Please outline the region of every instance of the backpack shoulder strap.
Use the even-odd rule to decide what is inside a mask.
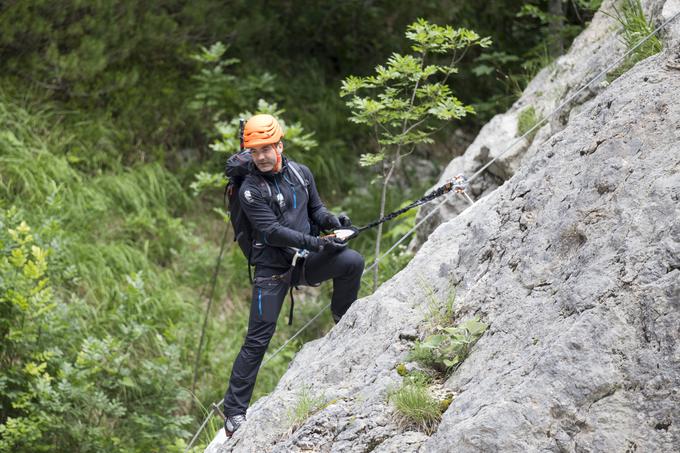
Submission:
[[[264,199],[271,200],[273,197],[272,190],[270,186],[262,176],[252,173],[247,176],[250,178],[254,178],[255,182],[256,180],[256,185],[260,191]]]
[[[308,196],[309,195],[308,188],[309,182],[304,179],[303,178],[301,174],[301,170],[297,165],[297,164],[291,161],[290,160],[289,165],[290,169],[301,184],[305,189],[305,190]]]
[[[265,195],[265,193],[263,189],[266,188],[267,195],[269,199],[273,199],[271,187],[270,186],[263,177],[258,177],[258,185],[260,188],[263,198]]]

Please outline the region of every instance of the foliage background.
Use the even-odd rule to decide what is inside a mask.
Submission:
[[[350,75],[367,75],[393,52],[408,51],[404,28],[420,17],[439,24],[469,27],[495,43],[487,52],[469,52],[450,84],[463,103],[473,105],[478,113],[461,123],[459,136],[470,137],[492,115],[507,108],[535,72],[557,55],[550,53],[550,0],[470,2],[437,1],[270,1],[162,0],[61,1],[25,0],[0,4],[0,443],[0,451],[180,451],[203,416],[201,404],[220,400],[246,328],[249,290],[244,259],[231,241],[224,255],[199,367],[195,394],[191,394],[193,365],[209,292],[207,287],[224,229],[220,180],[206,181],[196,190],[197,174],[220,173],[228,147],[217,152],[209,145],[224,142],[225,123],[264,104],[281,111],[286,122],[299,130],[301,142],[292,141],[286,151],[312,168],[324,200],[336,211],[347,211],[358,225],[375,219],[380,195],[357,162],[370,145],[368,132],[347,122],[349,113],[338,93],[341,80]],[[271,390],[301,343],[324,334],[333,324],[327,314],[259,373],[256,398]],[[433,181],[412,166],[401,171],[387,197],[388,211],[421,194]],[[568,45],[600,2],[560,1],[563,21],[558,36]],[[418,157],[435,163],[431,176],[459,150],[450,130],[436,137],[439,146],[418,148]],[[296,320],[307,320],[327,303],[330,288],[326,286],[297,306]],[[413,215],[402,216],[382,237],[390,245],[413,223]],[[400,269],[410,258],[403,250],[381,268],[381,282]],[[295,332],[282,319],[271,350]],[[370,259],[370,244],[376,239],[368,234],[354,244]]]

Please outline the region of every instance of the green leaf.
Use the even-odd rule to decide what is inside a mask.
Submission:
[[[472,68],[472,72],[477,76],[481,76],[493,74],[494,70],[494,68],[490,66],[483,64],[478,65]]]
[[[350,76],[346,78],[341,82],[340,96],[345,97],[350,95],[354,95],[358,91],[371,85],[366,79],[361,77],[355,76]]]
[[[479,319],[475,317],[467,321],[460,326],[464,328],[473,336],[480,336],[488,329],[488,325],[484,323],[479,321]]]
[[[448,368],[452,367],[460,362],[460,361],[457,357],[452,360],[448,359],[444,359],[443,361],[444,365]]]
[[[225,223],[229,223],[230,217],[229,213],[224,211],[221,207],[213,207],[212,211],[218,214],[222,219]]]
[[[361,166],[365,167],[375,165],[383,161],[385,157],[384,153],[365,153],[361,155],[359,162]]]
[[[11,251],[10,256],[10,262],[13,266],[17,268],[21,268],[25,265],[26,261],[26,257],[22,249],[18,248]]]
[[[425,341],[422,344],[423,347],[432,348],[434,348],[440,345],[446,338],[444,335],[434,335],[427,337]]]
[[[28,374],[33,376],[37,376],[41,374],[46,370],[47,364],[43,362],[44,363],[37,364],[33,362],[28,362],[24,367],[24,371]]]
[[[222,189],[226,186],[227,180],[223,174],[219,173],[210,173],[202,171],[194,175],[195,180],[190,185],[193,192],[194,196],[199,196],[202,192],[213,189]]]
[[[210,49],[203,46],[200,47],[200,52],[195,54],[191,54],[191,58],[202,63],[213,63],[218,62],[227,50],[229,46],[226,46],[222,43],[218,41],[210,46]]]

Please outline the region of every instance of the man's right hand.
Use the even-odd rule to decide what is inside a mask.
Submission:
[[[320,237],[306,235],[306,248],[311,251],[322,253],[335,253],[347,248],[347,242],[334,236]]]

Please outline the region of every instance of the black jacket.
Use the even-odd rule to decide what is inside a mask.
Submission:
[[[320,244],[319,238],[311,235],[311,225],[312,221],[322,229],[330,229],[338,226],[336,217],[327,210],[320,198],[311,172],[306,166],[296,163],[296,167],[307,185],[306,191],[291,169],[289,160],[284,157],[281,171],[277,173],[261,173],[252,162],[251,173],[245,177],[239,191],[241,207],[253,227],[255,240],[252,251],[251,263],[257,266],[280,268],[288,268],[295,252],[290,247],[306,249],[310,251],[318,251]]]

